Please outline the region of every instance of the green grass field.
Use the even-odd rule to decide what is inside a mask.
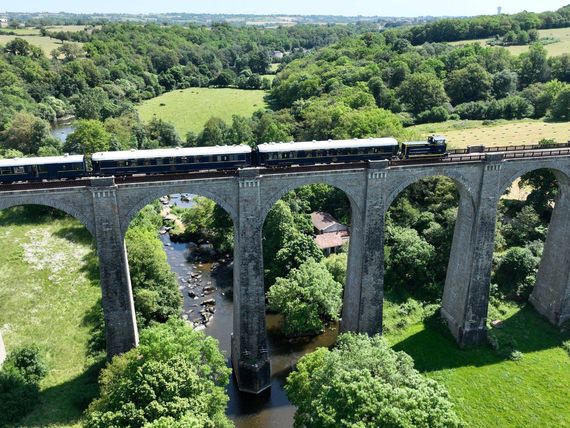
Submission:
[[[61,42],[55,39],[47,37],[43,37],[39,35],[0,35],[0,46],[5,46],[9,42],[17,37],[26,40],[31,44],[40,47],[48,57],[51,53],[55,49],[61,46]]]
[[[388,339],[396,350],[403,350],[413,357],[417,369],[446,386],[460,416],[469,428],[508,427],[570,427],[570,395],[567,390],[570,383],[570,356],[560,345],[570,337],[570,332],[562,333],[539,316],[530,306],[522,308],[511,306],[506,308],[503,328],[494,331],[502,345],[514,341],[518,350],[524,354],[520,361],[510,361],[506,355],[485,346],[476,349],[462,350],[457,347],[450,335],[436,328],[417,323],[405,329],[401,333],[387,334]]]
[[[467,120],[451,121],[439,123],[417,125],[409,128],[423,138],[433,134],[442,134],[446,136],[450,148],[462,148],[472,145],[502,146],[507,145],[535,144],[543,138],[553,139],[561,143],[570,141],[570,122],[563,122],[557,123],[526,119],[512,121],[500,120],[488,125],[483,125],[483,121]]]
[[[250,116],[257,110],[266,108],[264,97],[267,92],[260,90],[244,90],[228,88],[190,88],[166,93],[160,96],[143,102],[138,108],[140,116],[143,121],[148,121],[155,116],[163,120],[173,123],[182,139],[189,130],[199,134],[208,119],[212,117],[219,117],[230,124],[232,115]]]
[[[32,209],[17,208],[0,212],[0,326],[8,353],[15,346],[34,343],[38,345],[45,355],[50,371],[41,384],[41,403],[17,426],[78,426],[83,410],[97,393],[97,376],[102,357],[88,354],[91,331],[95,325],[91,315],[100,308],[101,292],[98,283],[97,259],[91,237],[84,227],[69,217],[53,218],[49,215],[38,216]]]
[[[570,53],[570,28],[560,28],[556,29],[538,30],[540,38],[554,38],[559,40],[555,43],[546,44],[545,47],[550,57],[551,56],[558,56],[564,53]],[[530,46],[526,45],[522,45],[520,46],[509,46],[505,48],[515,55],[528,51]],[[489,39],[490,38],[485,39],[467,40],[463,41],[451,42],[452,45],[463,45],[471,43],[479,43],[484,46]]]

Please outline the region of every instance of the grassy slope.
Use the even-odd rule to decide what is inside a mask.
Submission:
[[[255,111],[266,107],[264,100],[265,91],[259,90],[243,90],[227,88],[188,88],[190,89],[172,91],[142,103],[138,108],[141,117],[144,121],[148,121],[154,116],[174,124],[180,136],[184,137],[187,131],[200,132],[208,119],[213,116],[217,116],[229,123],[233,114],[249,117]]]
[[[561,28],[557,29],[539,30],[540,38],[546,38],[546,37],[558,39],[558,42],[545,45],[546,50],[550,56],[558,56],[564,53],[570,52],[570,28]],[[522,46],[513,46],[505,47],[513,54],[517,55],[529,50],[529,45],[524,45]],[[481,39],[452,42],[451,45],[464,45],[470,43],[478,43],[485,45],[489,38],[485,39]]]
[[[511,361],[487,347],[470,350],[460,350],[450,337],[434,328],[420,323],[409,326],[399,333],[392,333],[387,336],[396,350],[403,350],[414,358],[416,368],[430,377],[442,382],[448,389],[458,412],[469,427],[566,427],[570,426],[570,396],[567,391],[570,380],[570,357],[559,345],[570,336],[568,331],[563,334],[544,320],[530,307],[521,308],[508,307],[503,329],[494,330],[503,344],[511,338],[515,340],[518,348],[524,355],[521,361]]]
[[[570,122],[553,123],[536,120],[525,119],[512,121],[500,120],[491,125],[483,125],[482,121],[467,120],[453,121],[438,123],[417,125],[409,128],[423,137],[436,133],[445,135],[451,148],[462,148],[472,145],[502,146],[507,145],[534,144],[544,138],[554,139],[558,142],[567,142],[570,138]]]
[[[5,45],[12,40],[18,37],[27,40],[31,44],[39,47],[43,50],[46,55],[50,56],[52,50],[56,49],[61,46],[61,42],[55,39],[47,37],[43,37],[39,35],[0,35],[0,47]]]
[[[0,325],[8,352],[15,346],[31,343],[37,343],[46,355],[50,370],[48,375],[42,382],[42,403],[21,422],[21,426],[68,426],[77,424],[83,409],[96,393],[96,372],[94,368],[100,359],[87,356],[88,344],[93,324],[88,315],[99,308],[98,300],[101,294],[97,278],[98,274],[97,261],[89,233],[77,222],[67,217],[55,219],[45,216],[37,217],[21,209],[0,211]]]

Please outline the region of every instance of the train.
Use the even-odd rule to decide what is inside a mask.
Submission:
[[[283,168],[295,166],[362,162],[380,160],[442,158],[448,155],[445,136],[430,136],[426,141],[404,142],[400,145],[395,138],[379,138],[260,144],[255,148],[245,145],[186,148],[177,147],[173,148],[103,152],[94,153],[89,157],[82,155],[71,155],[6,159],[0,159],[0,183],[26,182],[73,179],[97,176],[112,176],[119,177],[143,174],[171,174],[210,170],[227,171],[250,167]]]

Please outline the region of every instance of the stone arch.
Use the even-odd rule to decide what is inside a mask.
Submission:
[[[141,210],[147,205],[153,201],[158,199],[163,196],[176,193],[188,193],[208,198],[212,200],[226,211],[230,216],[234,225],[238,223],[238,218],[237,209],[234,204],[218,194],[207,189],[199,188],[199,184],[189,183],[190,184],[169,186],[146,189],[141,197],[137,198],[133,204],[124,208],[127,214],[121,217],[121,229],[124,236],[132,220],[137,214]],[[122,193],[120,189],[118,193]],[[128,191],[126,189],[122,191]]]
[[[19,196],[15,198],[0,196],[0,210],[8,209],[16,206],[33,205],[47,206],[61,211],[69,215],[79,221],[90,233],[94,238],[96,233],[94,223],[91,203],[89,202],[87,208],[81,208],[76,205],[73,199],[85,195],[74,195],[63,199],[58,198],[54,195],[50,197],[50,193],[47,196],[33,197],[23,197]],[[86,201],[81,201],[82,206]]]
[[[344,179],[334,179],[338,177],[325,176],[316,174],[305,176],[301,179],[295,178],[291,180],[286,177],[279,178],[285,183],[274,193],[262,199],[260,217],[260,224],[263,225],[269,212],[275,204],[289,192],[303,186],[314,184],[325,184],[335,188],[343,192],[347,197],[350,203],[352,218],[360,218],[361,214],[362,201],[365,187],[364,181],[356,187],[347,180],[345,176]],[[363,177],[354,177],[363,180]]]
[[[434,177],[444,177],[452,180],[455,184],[458,190],[461,199],[467,200],[471,209],[475,210],[475,199],[472,191],[469,185],[466,181],[465,177],[452,171],[448,171],[442,174],[438,171],[431,171],[427,170],[415,175],[406,174],[403,179],[398,181],[395,187],[392,188],[385,201],[386,211],[390,207],[399,194],[411,185],[416,183],[424,179]]]
[[[570,187],[570,170],[563,168],[553,166],[545,165],[528,164],[523,167],[517,169],[513,172],[511,172],[507,175],[501,177],[501,180],[496,197],[497,202],[507,189],[515,181],[519,178],[528,173],[539,170],[544,169],[552,171],[555,175],[560,189]]]

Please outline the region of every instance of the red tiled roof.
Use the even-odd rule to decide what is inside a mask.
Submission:
[[[311,212],[311,218],[313,225],[317,230],[321,231],[333,225],[338,224],[337,220],[333,216],[328,213],[324,212]]]
[[[324,249],[333,248],[337,247],[342,246],[348,236],[348,232],[337,232],[333,233],[328,233],[317,235],[315,238],[315,242],[320,249]]]

